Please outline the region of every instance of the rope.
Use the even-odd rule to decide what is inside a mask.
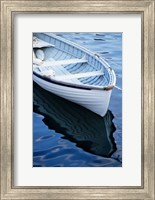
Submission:
[[[123,90],[119,87],[117,86],[116,86],[114,86],[115,88],[121,91]]]

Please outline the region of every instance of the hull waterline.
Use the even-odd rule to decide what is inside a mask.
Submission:
[[[39,86],[48,91],[61,97],[66,99],[70,101],[78,104],[86,108],[99,115],[103,117],[106,113],[108,109],[110,98],[112,90],[104,91],[106,90],[99,91],[101,90],[87,90],[76,88],[68,87],[55,84],[51,83],[49,83],[46,81],[42,80],[36,76],[34,75],[33,74],[33,79]]]

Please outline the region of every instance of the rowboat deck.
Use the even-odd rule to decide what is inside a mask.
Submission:
[[[43,49],[45,56],[42,66],[34,65],[34,71],[40,74],[45,75],[46,75],[46,72],[54,71],[55,77],[55,79],[60,80],[65,80],[65,82],[69,82],[79,84],[89,85],[104,86],[108,84],[108,79],[100,70],[96,69],[91,65],[87,62],[87,60],[83,54],[83,57],[78,58],[70,54],[68,54],[67,50],[66,52],[61,50],[57,48],[53,45],[50,46],[52,47],[44,47]]]

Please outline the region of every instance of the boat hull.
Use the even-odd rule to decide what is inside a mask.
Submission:
[[[50,82],[40,78],[34,74],[33,75],[33,79],[39,86],[48,91],[57,95],[70,101],[80,105],[103,117],[106,113],[108,109],[110,98],[112,90],[107,90],[109,91],[104,90],[90,89],[84,89],[80,88],[72,87],[65,86]]]

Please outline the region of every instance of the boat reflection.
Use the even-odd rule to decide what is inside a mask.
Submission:
[[[108,110],[106,116],[102,117],[78,105],[68,101],[48,92],[40,87],[35,83],[33,83],[33,108],[34,112],[40,114],[44,117],[43,122],[47,125],[49,129],[53,129],[57,132],[62,134],[64,138],[69,140],[75,143],[77,147],[79,147],[88,152],[93,154],[98,155],[105,157],[110,157],[116,150],[116,145],[114,141],[113,134],[115,130],[115,127],[112,121],[114,117],[113,116],[112,112]]]

